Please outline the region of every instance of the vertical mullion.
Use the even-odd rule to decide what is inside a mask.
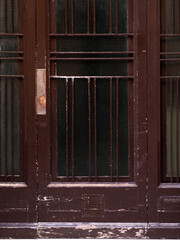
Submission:
[[[13,144],[13,134],[14,130],[13,125],[13,80],[11,77],[11,178],[13,182],[14,176],[14,158],[13,153],[14,155]]]
[[[177,87],[176,92],[177,90],[176,108],[177,106],[176,113],[176,127],[177,125],[176,134],[176,145],[177,153],[176,159],[177,163],[176,161],[177,166],[176,164],[177,170],[177,184],[179,181],[179,77],[177,80]]]
[[[170,79],[171,83],[170,84],[170,103],[171,109],[170,113],[171,111],[170,115],[171,113],[170,122],[170,126],[171,138],[170,136],[171,140],[170,140],[171,142],[171,184],[173,181],[173,121],[172,123],[173,119],[173,114],[172,109],[173,105],[172,96],[172,79]]]
[[[118,121],[118,117],[119,105],[118,101],[119,101],[118,97],[119,99],[118,94],[118,78],[116,78],[116,175],[117,181],[118,183],[119,175],[119,171],[118,171],[119,169],[119,165],[118,152],[119,137],[118,130],[119,132],[118,128],[119,130]]]
[[[68,32],[68,17],[67,4],[67,0],[65,0],[65,23],[66,35]]]
[[[110,35],[112,32],[112,0],[108,0],[111,2],[109,2],[110,6],[110,23],[109,21],[110,27]]]
[[[94,78],[94,141],[95,147],[94,145],[95,149],[95,180],[97,183],[97,121],[96,116],[97,118],[96,109],[96,78]]]
[[[74,34],[74,11],[73,4],[73,0],[71,0],[71,20],[72,30],[72,34]]]
[[[88,78],[88,101],[89,115],[88,119],[89,123],[89,181],[91,181],[91,98],[90,83],[90,78]]]
[[[110,169],[111,183],[112,181],[112,78],[110,78]]]
[[[93,3],[93,23],[94,35],[96,32],[96,0],[94,0]]]
[[[4,109],[4,113],[5,119],[4,117],[5,121],[5,181],[7,181],[7,78],[5,78],[5,85],[4,83],[5,87],[4,89],[5,91],[5,100]]]
[[[118,34],[118,0],[116,0],[116,34]]]
[[[89,0],[87,0],[87,32],[89,35]]]
[[[72,179],[74,182],[74,78],[72,78]]]
[[[11,0],[10,5],[11,19],[11,33],[13,33],[13,0]]]
[[[68,78],[66,78],[66,177],[68,182],[68,146],[69,148],[68,143]]]

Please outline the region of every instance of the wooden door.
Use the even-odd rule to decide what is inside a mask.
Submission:
[[[35,222],[36,220],[36,168],[36,132],[35,121],[36,117],[35,108],[35,23],[35,10],[34,1],[9,0],[0,2],[0,91],[0,197],[0,221],[5,223],[10,222]]]
[[[151,231],[149,232],[149,236],[153,238],[154,236],[158,237],[157,233],[162,237],[179,238],[180,206],[180,181],[179,168],[180,164],[179,155],[179,85],[180,73],[179,58],[180,50],[179,39],[180,35],[179,22],[179,1],[174,1],[162,0],[160,1],[149,1],[148,7],[149,11],[148,24],[149,28],[148,37],[148,52],[152,54],[148,59],[148,69],[149,115],[149,128],[148,167],[148,172],[149,176],[148,187],[149,191],[148,198],[148,202],[149,208],[148,213]],[[153,12],[154,8],[158,9]],[[150,26],[154,26],[153,30]],[[159,233],[157,229],[160,229]]]
[[[112,0],[82,0],[51,0],[49,1],[38,1],[37,8],[37,23],[38,28],[37,43],[38,57],[41,58],[38,68],[46,70],[47,84],[46,107],[38,118],[38,159],[39,213],[39,222],[129,222],[147,222],[146,191],[146,163],[147,158],[146,149],[147,144],[146,88],[145,74],[146,70],[146,24],[145,20],[146,6],[144,1]],[[41,40],[46,36],[46,44]],[[42,57],[42,53],[46,53],[46,58]],[[139,113],[136,109],[142,109]],[[43,31],[48,28],[48,32]]]

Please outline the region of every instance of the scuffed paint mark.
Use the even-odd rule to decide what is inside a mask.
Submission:
[[[140,228],[138,232],[136,232],[136,237],[139,237],[140,238],[144,236],[142,234],[145,232],[141,229]]]

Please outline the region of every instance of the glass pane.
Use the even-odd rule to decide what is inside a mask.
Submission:
[[[180,68],[180,5],[179,0],[162,0],[161,3],[161,104],[162,114],[161,118],[162,126],[162,154],[164,159],[163,164],[164,173],[163,173],[165,181],[174,182],[178,182],[179,180],[180,166],[179,147],[179,135],[180,137],[179,126],[180,115],[179,108],[180,110],[179,103],[180,105],[179,96],[179,90]]]
[[[0,176],[4,177],[5,181],[9,176],[13,177],[20,174],[19,159],[19,155],[20,139],[19,135],[20,131],[19,126],[19,109],[20,85],[18,77],[14,76],[19,74],[19,70],[18,68],[19,64],[18,59],[20,56],[18,50],[18,46],[19,42],[18,37],[12,34],[18,33],[18,0],[8,0],[4,1],[0,1],[0,31],[1,35],[0,40],[0,100],[0,154],[1,158],[0,171]]]
[[[106,177],[129,176],[129,124],[128,107],[129,103],[128,88],[128,68],[130,67],[131,55],[128,51],[128,11],[127,0],[119,0],[115,1],[107,0],[82,0],[56,0],[56,34],[56,49],[51,45],[51,54],[53,54],[52,65],[55,63],[56,68],[57,124],[58,176],[79,177],[88,177],[89,175],[94,179],[97,177]]]

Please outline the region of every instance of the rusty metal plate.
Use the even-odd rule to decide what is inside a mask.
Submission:
[[[88,194],[84,195],[83,196],[83,217],[98,217],[96,216],[103,217],[104,215],[104,195]]]
[[[36,113],[39,115],[46,115],[46,69],[37,69],[36,72]]]

